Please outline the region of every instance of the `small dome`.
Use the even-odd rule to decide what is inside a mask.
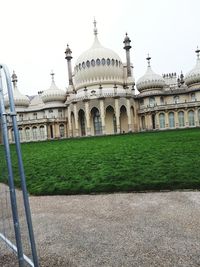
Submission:
[[[136,86],[137,88],[140,92],[147,89],[162,89],[164,87],[165,83],[165,82],[162,76],[158,74],[157,74],[151,69],[150,62],[151,57],[147,57],[148,65],[146,73],[138,80]]]
[[[21,94],[17,87],[17,76],[13,70],[12,80],[13,84],[13,95],[14,103],[16,107],[28,107],[30,102],[30,98],[29,100],[28,96]],[[7,94],[5,97],[5,106],[8,107],[9,105],[9,98]]]
[[[195,51],[197,54],[197,59],[195,67],[189,72],[185,75],[185,83],[187,86],[191,86],[193,84],[200,83],[200,58],[199,53],[200,51],[197,47],[197,50]]]
[[[94,32],[95,36],[94,42],[91,48],[80,55],[76,62],[74,73],[74,83],[75,89],[79,89],[86,86],[112,83],[113,85],[113,81],[119,84],[123,84],[123,66],[120,58],[115,52],[110,49],[103,47],[100,43],[97,37],[97,34],[96,23]]]
[[[42,101],[45,103],[50,102],[64,102],[66,97],[66,96],[65,92],[57,87],[54,80],[54,73],[51,73],[52,77],[52,81],[51,85],[49,89],[44,91],[41,96],[42,97]]]

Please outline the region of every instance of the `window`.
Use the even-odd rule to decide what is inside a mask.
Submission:
[[[174,98],[173,99],[175,104],[179,103],[179,96],[174,96]]]
[[[79,70],[81,70],[81,63],[79,63]]]
[[[89,69],[90,65],[90,61],[87,60],[86,63],[86,65]]]
[[[140,106],[143,106],[144,104],[144,99],[142,98],[139,100]]]
[[[23,114],[19,114],[19,121],[23,121]]]
[[[112,66],[114,66],[115,62],[115,60],[113,58],[111,61]]]
[[[105,65],[106,62],[104,58],[102,60],[102,65]]]
[[[144,130],[146,128],[145,121],[145,116],[142,116],[141,119],[142,129]]]
[[[191,101],[196,101],[195,94],[196,93],[192,93],[191,96]]]
[[[188,114],[189,126],[195,126],[194,115],[194,111],[189,111]]]
[[[37,119],[37,113],[33,113],[33,119]]]
[[[110,64],[110,60],[111,59],[107,58],[107,63],[108,67]]]
[[[95,60],[93,58],[91,61],[91,64],[94,68],[95,64]]]
[[[37,127],[35,125],[32,129],[33,136],[33,140],[37,140]]]
[[[169,126],[170,128],[174,128],[175,127],[174,114],[175,113],[171,112],[169,114]]]
[[[163,105],[164,103],[164,97],[162,95],[160,98],[160,104]]]
[[[26,141],[29,141],[30,139],[30,128],[28,127],[25,128],[25,133]]]
[[[100,115],[98,110],[96,109],[94,112],[93,122],[94,124],[94,129],[95,135],[96,135],[102,134],[102,125]]]
[[[82,68],[86,69],[85,68],[85,62],[82,62]]]
[[[21,142],[23,139],[23,135],[22,128],[19,128],[19,135]]]
[[[99,66],[100,64],[100,59],[97,59],[96,61],[96,65]]]
[[[59,125],[60,136],[61,138],[64,137],[65,134],[64,125],[62,124]]]
[[[53,113],[53,110],[51,109],[49,109],[49,113]]]
[[[61,118],[63,117],[63,113],[62,109],[58,109],[58,117]]]
[[[43,125],[41,125],[39,129],[40,133],[40,139],[43,139],[41,140],[45,139],[45,130]]]
[[[179,128],[180,127],[184,127],[185,124],[184,119],[184,113],[185,112],[182,111],[178,112]]]
[[[165,128],[165,114],[164,113],[160,113],[159,116],[159,120],[160,128]]]
[[[155,97],[150,97],[149,99],[149,103],[150,107],[154,106],[155,104]]]
[[[118,60],[116,60],[116,65],[118,68]]]

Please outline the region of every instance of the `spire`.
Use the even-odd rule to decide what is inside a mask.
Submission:
[[[94,26],[94,34],[96,37],[98,33],[96,25],[97,23],[95,19],[95,17],[93,22]]]
[[[197,45],[197,50],[195,51],[197,54],[197,60],[199,60],[200,58],[200,54],[199,56],[200,50]]]
[[[13,71],[12,78],[13,85],[15,89],[17,86],[17,80],[18,82],[17,75],[15,73],[14,69]]]
[[[54,74],[53,69],[50,74],[52,77],[52,83],[56,82],[54,81],[54,77],[55,73]]]
[[[70,50],[68,43],[67,45],[67,49],[66,47],[65,54],[66,54],[65,59],[70,60],[72,59],[72,55],[71,57],[72,52],[71,49]]]
[[[131,44],[131,41],[126,31],[126,35],[123,42],[124,44],[124,48],[125,50],[129,50],[131,47],[130,42]]]
[[[148,67],[152,66],[150,64],[151,57],[149,56],[149,52],[146,59],[148,63]]]

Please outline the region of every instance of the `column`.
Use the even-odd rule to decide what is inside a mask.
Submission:
[[[103,135],[106,134],[105,129],[105,113],[104,104],[104,100],[100,100],[100,112],[102,127],[102,133]]]
[[[128,132],[132,132],[131,116],[130,109],[130,98],[127,98],[127,102],[126,100],[127,104],[127,110],[128,124]]]
[[[69,106],[68,106],[67,110],[68,116],[68,121],[69,133],[69,137],[72,137],[72,130],[71,117],[71,110]]]
[[[115,98],[115,110],[116,122],[117,128],[117,132],[119,135],[121,131],[120,126],[120,116],[119,103],[119,99],[117,98]]]
[[[175,123],[175,127],[178,128],[179,126],[178,113],[177,109],[174,113]]]
[[[85,110],[86,124],[86,136],[91,136],[91,131],[90,116],[89,105],[89,101],[85,101]]]
[[[78,118],[77,107],[77,103],[75,103],[73,104],[74,108],[74,112],[75,124],[75,135],[76,137],[79,136],[79,131]]]

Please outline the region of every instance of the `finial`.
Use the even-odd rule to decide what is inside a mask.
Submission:
[[[12,78],[13,86],[16,87],[17,85],[17,80],[18,82],[17,78],[17,74],[16,76],[14,69],[13,71]]]
[[[151,57],[149,56],[149,52],[146,59],[148,63],[148,67],[150,67],[150,63]]]
[[[94,26],[94,34],[96,37],[98,32],[97,31],[97,26],[96,28],[97,21],[96,23],[95,17],[93,22]]]
[[[54,82],[54,78],[55,72],[54,74],[53,69],[50,74],[52,77],[52,82]]]
[[[197,59],[199,59],[200,57],[199,52],[200,54],[200,50],[197,45],[197,50],[195,51],[197,54]]]

